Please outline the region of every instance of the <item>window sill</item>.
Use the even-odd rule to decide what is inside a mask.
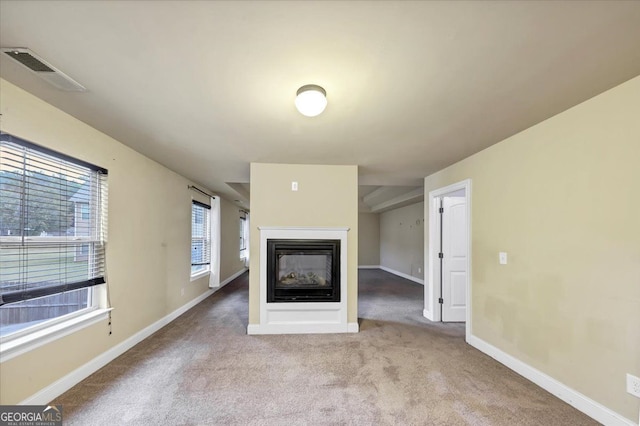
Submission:
[[[0,338],[0,363],[4,362],[58,339],[92,325],[100,321],[107,319],[112,308],[107,309],[97,309],[87,313],[68,320],[34,332],[24,336],[12,339],[5,343]]]
[[[210,271],[207,270],[207,271],[198,272],[197,274],[193,275],[191,275],[190,280],[190,282],[192,282],[199,279],[204,277],[208,277],[210,275]]]

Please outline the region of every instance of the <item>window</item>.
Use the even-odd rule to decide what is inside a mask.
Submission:
[[[249,228],[249,220],[248,213],[242,210],[240,212],[239,228],[240,242],[239,246],[240,252],[240,259],[248,259],[249,247],[248,248]]]
[[[106,170],[35,145],[2,132],[0,136],[0,265],[0,337],[28,333],[31,326],[40,329],[46,322],[81,314],[98,307],[91,287],[104,283],[105,254],[104,243],[106,220]]]
[[[191,229],[192,233],[191,256],[191,276],[193,277],[210,271],[211,257],[211,252],[210,211],[211,207],[205,204],[193,200],[192,205],[192,225]]]

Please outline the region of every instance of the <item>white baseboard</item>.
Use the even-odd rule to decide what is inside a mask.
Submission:
[[[382,267],[379,265],[358,265],[358,269],[379,269]]]
[[[613,411],[597,402],[574,390],[542,372],[473,335],[467,336],[467,343],[501,363],[554,395],[565,402],[599,422],[608,426],[632,426],[636,425],[634,422]]]
[[[384,266],[380,265],[379,267],[380,269],[393,274],[422,285],[424,285],[424,280],[419,278],[414,277],[410,275],[400,272]]]
[[[21,405],[45,405],[116,358],[180,316],[201,302],[228,283],[239,276],[247,270],[243,269],[223,281],[218,287],[211,289],[147,327],[113,347],[104,352],[95,358],[19,403]]]
[[[423,312],[423,317],[431,321],[435,321],[433,317],[432,312],[427,310],[428,309],[424,309]]]
[[[249,269],[247,268],[243,268],[226,279],[220,283],[220,285],[214,288],[214,291],[219,289],[221,288],[238,277],[244,273]]]

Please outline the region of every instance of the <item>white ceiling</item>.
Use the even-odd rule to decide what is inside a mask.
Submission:
[[[359,164],[360,185],[415,187],[421,185],[422,178],[507,137],[640,74],[640,1],[494,2],[334,2],[94,1],[0,1],[0,44],[4,47],[27,47],[88,88],[86,93],[59,92],[9,59],[0,59],[1,76],[183,175],[230,198],[242,200],[248,195],[248,185],[227,185],[249,183],[249,162]],[[294,109],[295,90],[308,83],[320,84],[327,90],[328,106],[322,116],[306,118]],[[386,201],[370,199],[369,209]],[[390,189],[387,201],[400,196]]]

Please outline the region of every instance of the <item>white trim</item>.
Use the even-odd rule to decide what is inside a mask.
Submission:
[[[223,281],[218,288],[208,290],[204,293],[196,298],[118,344],[112,347],[95,358],[19,403],[19,405],[42,405],[47,404],[122,354],[151,335],[170,323],[177,318],[204,300],[228,283],[246,271],[245,268]]]
[[[423,230],[429,234],[424,237],[425,251],[426,255],[424,260],[425,262],[424,269],[426,273],[426,278],[424,293],[424,308],[423,313],[424,317],[431,321],[440,321],[440,310],[436,303],[435,286],[436,288],[435,280],[439,270],[433,269],[440,264],[434,258],[436,251],[432,240],[432,236],[439,235],[439,215],[435,214],[436,204],[434,197],[430,193],[424,205],[425,211],[424,216],[428,221],[428,227]]]
[[[206,270],[197,272],[196,274],[190,276],[190,282],[196,281],[197,280],[201,278],[209,276],[211,273],[212,272],[208,269]]]
[[[475,336],[467,334],[467,343],[524,377],[595,420],[605,425],[612,426],[632,426],[637,424],[615,412],[529,365]]]
[[[355,323],[348,323],[347,326],[347,332],[352,333],[358,333],[359,331],[359,323],[357,322],[353,322]]]
[[[403,278],[417,283],[423,285],[424,285],[424,280],[392,269],[381,265],[380,264],[379,268],[384,271],[388,272]]]
[[[423,314],[427,319],[437,322],[441,321],[441,311],[437,301],[440,297],[440,287],[436,284],[439,271],[439,263],[436,259],[439,251],[436,247],[439,236],[438,228],[439,220],[435,199],[453,192],[461,190],[465,190],[465,202],[467,214],[467,246],[468,250],[467,257],[467,279],[466,286],[467,298],[465,332],[466,337],[471,336],[472,328],[472,257],[472,182],[470,178],[462,181],[428,192],[428,203],[425,203],[425,217],[429,218],[429,237],[425,239],[428,254],[425,258],[424,270],[428,272],[424,295],[424,307]]]
[[[221,207],[220,196],[210,197],[210,203],[211,207],[210,218],[211,246],[211,262],[210,269],[211,273],[209,276],[209,288],[217,288],[221,287],[220,280],[220,267],[221,245]]]
[[[379,265],[360,265],[359,264],[358,269],[381,269],[381,266]]]
[[[11,340],[5,343],[0,343],[0,363],[2,363],[56,340],[106,319],[112,308],[107,309],[94,309],[89,312],[41,329]]]

